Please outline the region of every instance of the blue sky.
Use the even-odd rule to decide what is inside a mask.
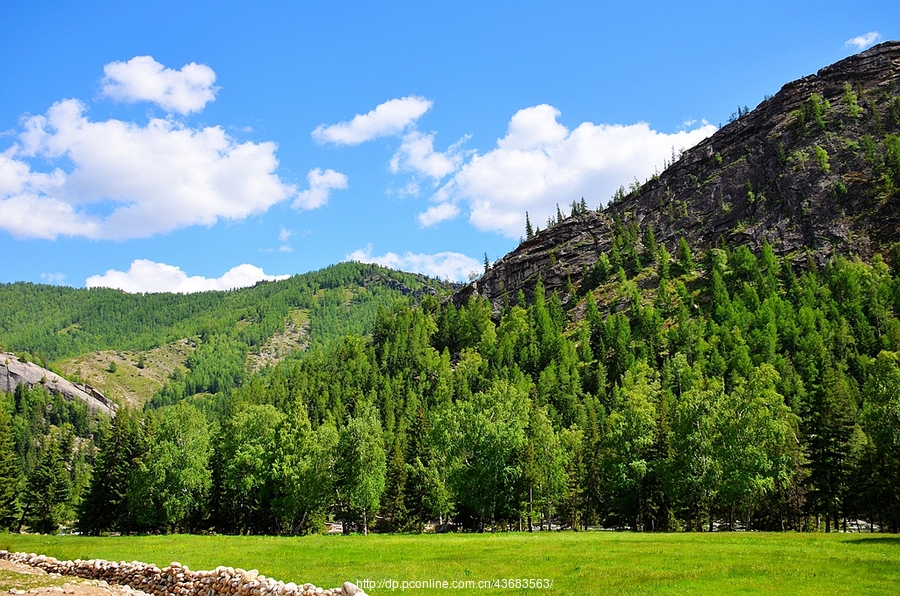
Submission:
[[[0,12],[0,282],[60,283],[77,287],[105,285],[132,291],[191,291],[248,285],[262,278],[306,272],[351,258],[457,280],[513,249],[523,233],[525,211],[541,228],[556,209],[584,197],[592,208],[607,200],[619,185],[647,178],[677,151],[709,135],[740,106],[752,107],[789,82],[878,42],[900,37],[895,2],[472,2],[25,2],[6,0]]]

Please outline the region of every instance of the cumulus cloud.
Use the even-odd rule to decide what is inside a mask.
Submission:
[[[855,47],[857,51],[862,51],[870,47],[881,39],[881,35],[876,31],[872,31],[863,35],[858,36],[848,40],[845,42],[845,46],[851,46]]]
[[[317,142],[344,145],[357,145],[376,138],[400,134],[408,126],[413,123],[432,107],[433,102],[417,95],[389,100],[379,105],[373,110],[365,114],[358,114],[350,121],[327,126],[322,124],[312,132],[312,136]]]
[[[189,276],[177,266],[140,259],[132,262],[127,272],[109,269],[104,275],[93,275],[85,281],[86,288],[103,287],[119,289],[129,293],[150,293],[169,292],[182,294],[216,290],[227,290],[251,286],[260,281],[273,281],[286,279],[289,275],[267,275],[261,268],[248,264],[242,264],[232,268],[219,278],[207,278],[200,276]]]
[[[458,216],[460,202],[468,205],[470,222],[480,230],[500,232],[511,238],[520,237],[524,229],[524,214],[528,210],[532,221],[539,225],[549,216],[555,214],[557,204],[566,205],[583,197],[592,205],[607,201],[619,186],[635,179],[645,180],[671,155],[673,149],[689,148],[716,131],[716,127],[704,122],[700,127],[671,134],[657,132],[644,122],[631,125],[582,123],[572,131],[558,122],[559,111],[550,105],[539,105],[521,110],[511,118],[506,135],[497,141],[497,147],[486,153],[473,155],[432,198],[434,205],[419,215],[420,224],[427,226]]]
[[[404,135],[401,146],[390,161],[390,170],[396,174],[402,170],[411,171],[427,176],[437,181],[456,171],[463,161],[463,156],[459,149],[466,137],[452,146],[445,152],[434,152],[434,134],[427,134],[417,131],[411,131]]]
[[[446,220],[455,218],[459,213],[459,207],[452,202],[442,202],[428,208],[427,210],[419,214],[417,218],[421,225],[425,227],[431,226]]]
[[[271,206],[296,194],[296,187],[285,183],[275,174],[278,164],[274,142],[238,142],[218,126],[193,129],[170,119],[151,119],[145,126],[117,120],[93,121],[86,116],[87,107],[79,100],[69,99],[55,103],[45,114],[27,118],[17,143],[0,155],[0,227],[19,237],[54,238],[61,235],[103,239],[121,239],[145,237],[192,225],[211,225],[221,218],[236,220],[267,210]],[[30,160],[35,158],[41,163],[64,164],[48,173],[33,171]]]
[[[297,209],[311,210],[322,206],[326,204],[333,190],[342,190],[348,188],[348,181],[347,176],[329,168],[323,172],[319,167],[308,171],[309,189],[299,192],[292,206]]]
[[[389,268],[422,274],[437,278],[458,281],[466,281],[471,273],[480,271],[484,266],[481,262],[461,253],[451,252],[441,252],[434,254],[413,253],[408,251],[402,255],[391,252],[378,256],[372,255],[373,246],[369,244],[365,248],[357,250],[345,256],[345,261],[355,261],[363,263],[373,263]]]
[[[184,114],[201,111],[207,103],[213,101],[218,90],[213,84],[216,78],[215,72],[207,65],[192,63],[185,65],[179,70],[167,68],[149,56],[137,56],[126,62],[112,62],[104,66],[104,77],[101,82],[103,95],[121,101],[131,103],[142,101],[149,101],[157,104],[168,112]]]

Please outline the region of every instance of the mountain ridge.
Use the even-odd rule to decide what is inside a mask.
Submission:
[[[496,312],[504,302],[512,301],[521,289],[529,299],[540,276],[547,292],[558,291],[564,301],[570,288],[581,288],[586,274],[604,254],[611,254],[618,227],[636,224],[642,241],[652,228],[656,241],[673,252],[683,237],[693,249],[705,249],[719,244],[746,245],[755,251],[768,242],[778,255],[810,256],[821,264],[832,254],[855,254],[866,260],[899,238],[900,208],[892,199],[900,186],[900,153],[894,134],[900,132],[900,42],[889,41],[821,69],[816,73],[788,83],[753,110],[738,111],[737,117],[708,138],[682,153],[679,160],[626,195],[623,188],[603,211],[577,210],[574,202],[572,215],[533,236],[495,263],[486,273],[457,292],[452,299],[459,305],[478,295],[490,299]],[[637,255],[644,249],[638,241]]]

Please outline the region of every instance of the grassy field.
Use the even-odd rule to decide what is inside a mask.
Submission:
[[[39,553],[70,559],[140,560],[162,566],[176,560],[195,569],[212,569],[219,565],[258,569],[262,574],[286,581],[310,582],[323,587],[340,586],[343,581],[397,581],[395,589],[384,585],[367,589],[370,594],[567,594],[897,594],[900,589],[900,537],[889,535],[727,533],[705,534],[564,533],[539,534],[318,536],[296,538],[215,536],[63,537],[0,534],[0,548]],[[480,582],[515,578],[552,580],[552,589],[402,589],[401,581],[431,580]]]

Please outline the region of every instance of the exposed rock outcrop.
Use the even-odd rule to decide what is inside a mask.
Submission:
[[[759,249],[766,240],[778,254],[805,260],[808,255],[820,263],[834,254],[855,254],[866,260],[900,238],[900,184],[889,181],[885,146],[889,135],[900,135],[900,42],[886,42],[784,86],[780,91],[688,151],[662,173],[600,212],[590,211],[569,217],[527,240],[495,264],[485,275],[458,291],[453,300],[459,305],[475,295],[489,298],[497,309],[505,299],[514,300],[519,289],[529,297],[540,274],[547,291],[559,290],[564,301],[569,280],[578,288],[585,267],[590,267],[611,248],[616,227],[636,222],[642,235],[651,227],[657,240],[673,252],[682,236],[694,250],[723,243]],[[560,197],[560,205],[578,197]]]
[[[100,392],[89,385],[72,383],[59,375],[36,364],[19,360],[15,354],[0,351],[0,391],[9,392],[15,391],[17,385],[23,384],[31,388],[37,385],[43,386],[51,392],[62,396],[70,400],[82,400],[94,414],[101,412],[109,416],[115,416],[117,405],[106,397]]]

